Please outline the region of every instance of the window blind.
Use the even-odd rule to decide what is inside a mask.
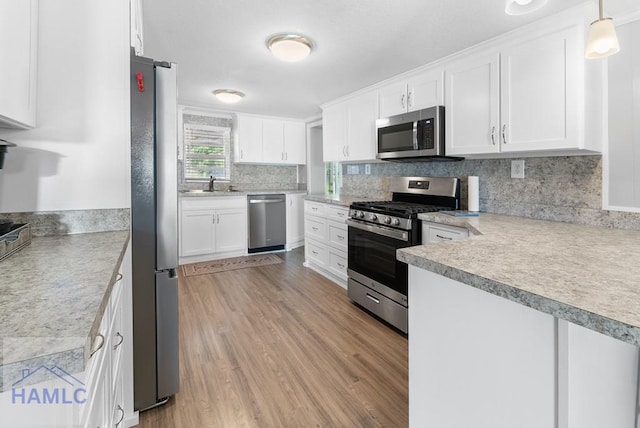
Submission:
[[[210,176],[214,177],[221,180],[230,180],[230,128],[193,124],[184,124],[183,130],[184,148],[184,172],[186,181],[195,181],[208,180]]]

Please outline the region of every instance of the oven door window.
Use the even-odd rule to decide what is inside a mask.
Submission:
[[[352,227],[348,227],[348,264],[349,268],[361,274],[407,296],[407,265],[396,259],[396,250],[412,245],[407,242]]]
[[[384,127],[378,129],[378,153],[404,151],[415,149],[414,144],[414,135],[413,122],[412,122]]]

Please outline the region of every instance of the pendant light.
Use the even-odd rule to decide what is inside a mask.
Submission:
[[[603,18],[603,0],[599,0],[599,19],[591,23],[589,30],[585,53],[585,58],[592,59],[604,58],[619,52],[620,48],[614,25],[612,18]]]
[[[291,33],[282,33],[271,36],[267,41],[267,45],[271,52],[280,60],[288,62],[297,62],[307,57],[311,52],[313,45],[309,39],[303,35]]]
[[[546,4],[548,0],[506,0],[505,13],[512,15],[520,15],[529,13],[541,8]]]

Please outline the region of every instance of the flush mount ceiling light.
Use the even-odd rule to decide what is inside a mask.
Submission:
[[[505,12],[510,15],[520,15],[529,13],[534,11],[542,7],[546,4],[548,0],[506,0]]]
[[[219,100],[226,103],[235,103],[241,100],[245,95],[245,94],[239,91],[228,89],[218,89],[213,91],[213,93],[216,97]]]
[[[595,59],[607,57],[621,51],[612,18],[603,18],[603,0],[599,0],[599,19],[591,23],[589,30],[585,53],[585,58],[590,59]]]
[[[313,45],[309,39],[299,34],[289,33],[284,33],[271,36],[267,41],[267,46],[278,59],[289,62],[297,62],[307,57],[311,52]]]

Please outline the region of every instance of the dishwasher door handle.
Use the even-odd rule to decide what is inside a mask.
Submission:
[[[263,200],[256,199],[252,200],[249,200],[249,203],[252,204],[258,204],[265,203],[263,204],[272,203],[280,203],[284,201],[285,200],[279,199],[275,199]]]

